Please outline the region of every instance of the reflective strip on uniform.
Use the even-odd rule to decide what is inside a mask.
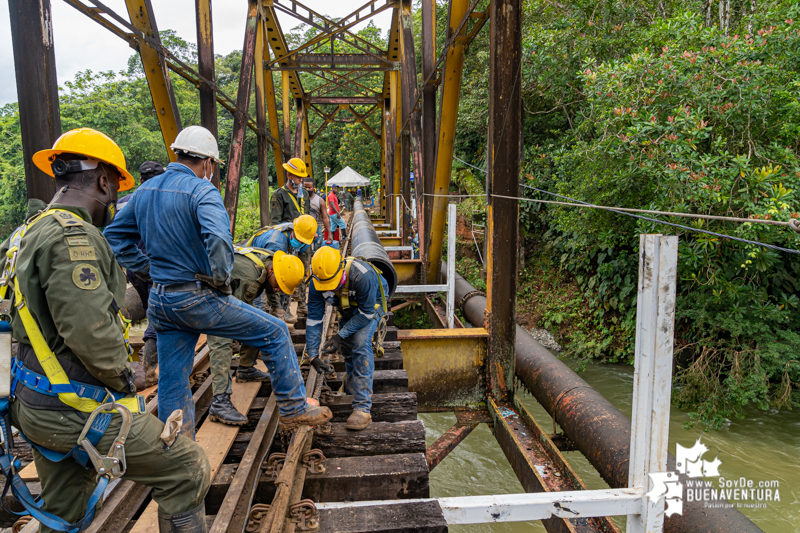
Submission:
[[[362,265],[358,262],[354,261],[353,264],[354,265],[355,265],[362,274],[366,274],[367,273],[367,269]]]
[[[306,323],[308,327],[309,326],[314,326],[321,325],[323,321],[324,320],[319,320],[307,319]]]

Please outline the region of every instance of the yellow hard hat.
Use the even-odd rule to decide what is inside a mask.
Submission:
[[[343,273],[343,264],[340,251],[330,246],[323,246],[313,254],[311,263],[312,275],[316,289],[319,291],[333,290],[337,288],[341,280]]]
[[[311,244],[316,236],[318,225],[316,219],[310,215],[302,215],[293,220],[293,229],[296,239],[305,244]]]
[[[273,272],[277,282],[282,291],[290,296],[305,278],[305,272],[303,262],[297,257],[280,251],[276,251],[273,257]]]
[[[90,128],[78,128],[62,134],[55,142],[52,149],[39,151],[33,155],[32,160],[37,167],[50,176],[55,177],[51,166],[57,156],[63,153],[74,154],[101,161],[114,166],[120,172],[119,191],[127,191],[135,185],[134,179],[127,169],[124,155],[118,145],[111,139],[102,133]]]
[[[295,157],[296,158],[291,158],[288,162],[283,164],[283,168],[290,173],[300,177],[308,177],[307,168],[305,163],[302,159]]]

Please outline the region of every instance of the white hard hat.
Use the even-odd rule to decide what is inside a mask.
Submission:
[[[219,153],[217,141],[210,131],[202,126],[193,125],[183,129],[178,134],[174,142],[170,147],[174,152],[184,152],[188,155],[196,156],[204,158],[211,158],[218,163],[225,163],[219,157]]]

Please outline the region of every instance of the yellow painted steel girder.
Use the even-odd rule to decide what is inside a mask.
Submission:
[[[386,194],[387,172],[387,167],[386,163],[387,159],[387,113],[384,100],[381,111],[381,164],[380,189],[379,194],[380,216],[386,218]],[[375,190],[371,192],[375,195]]]
[[[263,103],[266,102],[267,117],[271,135],[275,140],[271,141],[278,185],[283,186],[285,180],[283,166],[283,154],[281,144],[277,141],[280,137],[280,129],[278,120],[276,102],[272,72],[263,68],[264,62],[269,60],[270,54],[267,39],[266,21],[260,16],[257,27],[256,48],[255,76],[257,107],[257,113],[259,106],[263,114]]]
[[[403,285],[411,285],[419,283],[421,269],[422,263],[421,259],[402,259],[400,260],[393,260],[392,263],[397,274],[398,284]],[[395,237],[396,243],[390,246],[397,246],[401,245],[401,239]],[[386,247],[391,245],[383,241],[381,241]]]
[[[170,148],[178,133],[182,129],[178,110],[173,93],[165,59],[162,55],[145,41],[140,40],[137,44],[164,141],[170,161],[176,161],[176,155]],[[126,5],[133,26],[144,34],[157,42],[160,42],[156,24],[149,0],[126,0]]]
[[[265,21],[267,29],[267,40],[273,53],[277,57],[281,57],[287,54],[290,50],[277,18],[275,10],[272,4],[272,0],[262,0],[260,10],[261,14]],[[287,75],[289,88],[294,98],[304,98],[304,93],[298,73],[294,71],[288,71]],[[282,97],[286,99],[288,93],[285,92]]]
[[[399,330],[398,336],[403,354],[403,365],[408,375],[409,391],[416,392],[421,409],[431,408],[477,406],[485,403],[484,378],[484,361],[487,347],[488,331],[483,328],[455,329]]]
[[[457,36],[452,47],[447,51],[442,76],[442,90],[439,133],[435,171],[434,193],[432,213],[430,225],[430,241],[428,253],[429,263],[427,274],[427,283],[437,283],[440,275],[446,213],[452,167],[454,142],[464,59],[465,40]],[[456,31],[459,24],[466,14],[469,7],[469,0],[451,0],[449,22],[450,32]],[[462,30],[462,36],[466,31],[466,25]]]
[[[392,71],[390,74],[390,112],[395,117],[396,131],[394,146],[389,148],[394,151],[394,169],[389,169],[389,173],[393,173],[393,188],[392,193],[395,195],[400,195],[402,190],[402,158],[403,154],[401,149],[402,119],[402,105],[400,95],[400,71]],[[388,202],[387,208],[395,215],[395,196],[390,197],[392,198],[387,198]],[[397,221],[392,220],[395,225]]]

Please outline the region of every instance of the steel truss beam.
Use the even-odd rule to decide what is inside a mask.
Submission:
[[[329,39],[348,30],[359,23],[388,9],[393,7],[398,0],[369,0],[368,2],[339,21],[331,24],[328,31],[314,37],[299,47],[292,51],[288,51],[282,55],[276,54],[277,58],[270,61],[269,66],[279,64],[283,67],[288,65],[292,60],[292,56],[316,44]],[[371,11],[365,16],[361,17],[361,12],[368,9]],[[378,8],[374,6],[379,2],[386,2]]]
[[[239,192],[245,134],[246,118],[243,110],[248,109],[249,103],[251,82],[254,70],[256,41],[259,15],[257,0],[249,0],[248,9],[240,72],[236,106],[237,111],[234,115],[228,162],[224,203],[230,219],[231,229],[231,234],[234,234]],[[259,126],[263,126],[263,108],[259,121]],[[263,132],[262,127],[258,129]]]
[[[150,0],[126,0],[126,6],[133,26],[143,35],[150,38],[145,41],[139,41],[138,48],[162,134],[170,161],[176,161],[176,155],[170,148],[178,133],[182,128],[179,114],[165,60],[155,19]]]
[[[97,7],[91,7],[84,4],[82,0],[63,0],[68,4],[127,42],[134,48],[138,48],[140,42],[145,42],[152,48],[158,50],[159,54],[163,56],[167,66],[174,72],[199,88],[203,83],[214,91],[217,102],[232,113],[236,113],[236,103],[219,88],[214,81],[206,78],[175,56],[165,47],[141,32],[118,14],[97,0],[86,0]],[[255,119],[246,114],[249,128],[257,133],[258,130]],[[126,32],[100,15],[101,13],[106,15],[130,31]]]
[[[441,268],[441,257],[443,246],[445,220],[452,167],[454,143],[464,59],[465,46],[462,39],[456,38],[451,49],[446,50],[442,78],[438,138],[436,145],[435,179],[431,179],[433,186],[428,194],[436,195],[425,198],[424,205],[425,219],[430,221],[428,245],[429,269],[427,275],[428,283],[438,282]],[[465,29],[458,22],[464,20],[468,12],[468,0],[452,0],[448,16],[448,26],[450,35],[464,35]],[[462,29],[462,34],[454,33],[460,25]]]
[[[61,134],[61,127],[50,8],[50,0],[9,0],[9,7],[15,71],[18,97],[21,136],[28,198],[36,198],[49,203],[55,192],[54,180],[35,166],[32,161],[33,154],[40,150],[49,149]]]
[[[485,322],[491,332],[487,356],[488,394],[499,401],[505,401],[513,392],[513,382],[515,374],[516,298],[518,254],[519,200],[498,197],[503,196],[513,198],[518,195],[520,163],[521,103],[520,91],[521,49],[521,0],[493,0],[491,6],[491,30],[489,106],[488,163],[487,185],[488,193],[487,224],[487,304]]]
[[[212,21],[212,9],[211,0],[195,0],[198,55],[198,72],[206,79],[215,80],[215,73]],[[217,105],[214,91],[208,84],[201,84],[198,86],[200,105],[201,125],[210,131],[214,137],[218,138]],[[212,183],[219,189],[221,176],[219,165],[215,163]]]

